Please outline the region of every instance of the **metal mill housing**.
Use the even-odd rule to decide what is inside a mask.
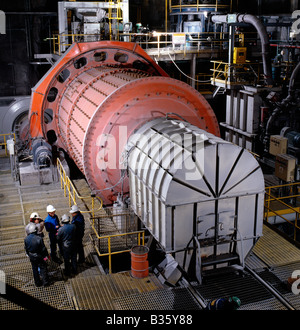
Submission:
[[[264,188],[261,168],[254,157],[247,151],[220,138],[219,127],[214,112],[201,94],[187,84],[171,78],[136,44],[120,42],[103,41],[99,42],[73,44],[33,90],[29,118],[33,152],[37,149],[36,163],[48,161],[52,156],[49,144],[62,148],[75,162],[84,175],[92,191],[102,198],[105,205],[112,204],[121,195],[129,194],[132,209],[167,253],[172,253],[177,263],[186,271],[193,269],[197,278],[201,282],[201,268],[212,265],[243,264],[246,256],[262,233],[263,205]]]
[[[214,112],[203,96],[187,84],[171,78],[137,45],[133,43],[106,41],[73,44],[68,50],[33,89],[32,94],[31,107],[29,113],[31,138],[43,138],[65,150],[84,174],[90,186],[103,200],[105,204],[111,204],[121,189],[120,181],[121,177],[119,162],[128,137],[137,129],[145,123],[156,118],[169,116],[177,119],[181,117],[187,121],[215,135],[219,136],[219,127]],[[128,183],[126,179],[122,184],[122,192],[128,192]]]

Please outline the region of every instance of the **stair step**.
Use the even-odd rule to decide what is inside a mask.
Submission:
[[[239,256],[235,254],[227,253],[228,254],[223,254],[216,256],[211,256],[205,259],[201,262],[202,267],[210,266],[222,263],[234,261],[239,261]]]

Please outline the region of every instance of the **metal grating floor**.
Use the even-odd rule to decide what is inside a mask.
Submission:
[[[270,267],[292,263],[300,261],[300,250],[295,246],[290,243],[271,229],[265,225],[263,227],[263,235],[258,241],[256,245],[254,246],[253,251],[262,261]]]
[[[93,258],[94,249],[87,233],[84,240],[86,260],[85,264],[79,266],[79,274],[75,277],[67,279],[62,274],[63,267],[51,262],[48,268],[54,284],[46,288],[38,288],[34,286],[31,267],[30,263],[24,252],[24,225],[30,213],[38,207],[37,211],[44,215],[45,204],[50,201],[57,205],[61,216],[68,208],[68,200],[63,196],[63,192],[56,185],[44,187],[16,187],[9,172],[3,170],[1,160],[0,161],[0,267],[5,273],[9,291],[17,295],[11,296],[9,294],[0,296],[0,310],[13,310],[30,309],[30,300],[46,307],[62,310],[82,309],[87,310],[120,310],[124,309],[141,310],[158,310],[199,309],[194,299],[185,288],[167,288],[160,283],[154,275],[142,280],[132,278],[129,272],[106,275],[101,274],[98,267]],[[281,286],[294,271],[300,269],[300,251],[264,225],[263,236],[253,250],[246,262],[249,267],[256,270],[262,276],[283,293],[285,297],[296,309],[300,309],[300,298]],[[227,295],[237,295],[243,301],[240,309],[251,310],[280,310],[285,308],[264,288],[254,279],[247,276],[240,277],[233,275],[224,274],[220,277],[208,280],[201,286],[195,286],[207,302],[212,299]],[[49,248],[49,242],[45,236],[45,244]]]
[[[241,301],[242,305],[246,305],[256,303],[266,299],[271,299],[272,297],[268,290],[264,288],[261,284],[249,275],[243,276],[233,273],[224,273],[224,274],[217,276],[210,277],[205,280],[201,286],[196,286],[195,288],[208,303],[211,300],[216,299],[220,297],[233,296],[237,296]]]
[[[113,300],[113,304],[116,310],[122,310],[199,310],[199,306],[193,297],[190,293],[186,288],[171,288],[169,289],[152,291],[141,294],[135,294],[119,298]]]
[[[239,309],[240,310],[286,310],[286,309],[277,299],[273,298],[269,299],[263,300],[258,303],[250,303],[246,305],[242,305]]]
[[[121,298],[134,294],[139,294],[158,290],[162,288],[162,286],[155,276],[151,275],[143,279],[138,279],[132,278],[129,272],[124,272],[108,275],[101,275],[82,278],[76,277],[70,280],[76,298],[79,309],[84,310],[112,310],[116,309],[114,305],[114,299]]]
[[[66,310],[74,309],[73,303],[68,289],[65,283],[60,269],[57,264],[51,263],[49,269],[49,274],[53,280],[53,284],[47,288],[41,287],[37,288],[34,284],[30,262],[26,260],[25,262],[7,266],[2,266],[1,269],[6,273],[6,278],[7,294],[0,299],[0,310],[17,309],[31,309],[29,301],[33,300],[37,305],[40,304],[42,309],[53,308],[53,309]]]
[[[0,269],[5,273],[6,289],[6,294],[0,296],[0,310],[11,310],[46,309],[73,310],[74,306],[72,298],[72,289],[66,279],[62,274],[62,268],[57,264],[50,262],[48,266],[48,271],[53,284],[47,288],[41,287],[37,288],[34,284],[31,265],[29,260],[24,251],[25,226],[32,211],[37,210],[41,215],[45,215],[45,208],[49,201],[55,199],[56,204],[62,211],[62,208],[68,208],[67,200],[60,189],[60,183],[42,187],[38,186],[20,186],[12,180],[11,173],[6,169],[10,167],[8,161],[0,157],[0,248]],[[48,236],[46,233],[44,240],[49,252],[49,245]],[[53,199],[49,196],[57,196]]]
[[[45,213],[45,206],[51,201],[57,208],[59,216],[69,209],[68,200],[60,189],[60,184],[51,184],[46,187],[34,186],[27,186],[19,187],[12,179],[9,171],[3,171],[2,163],[0,158],[0,181],[1,185],[0,200],[0,269],[4,271],[6,278],[7,294],[0,297],[0,310],[32,309],[30,303],[38,304],[42,307],[62,310],[75,309],[114,309],[112,302],[113,298],[135,293],[141,293],[161,288],[160,282],[155,278],[150,278],[140,280],[134,279],[127,273],[114,274],[110,276],[102,274],[94,258],[95,252],[90,236],[90,223],[86,220],[86,234],[84,238],[85,263],[78,266],[78,274],[72,278],[64,278],[62,271],[64,267],[50,261],[48,269],[52,282],[50,287],[35,287],[33,279],[31,265],[24,252],[24,239],[25,235],[24,226],[27,222],[31,212],[36,209],[43,217]],[[84,180],[80,180],[75,183],[81,194],[86,195],[87,186]],[[45,234],[44,243],[50,252],[48,235]]]
[[[207,303],[211,300],[221,297],[230,296],[236,296],[240,298],[242,304],[239,310],[286,310],[287,308],[273,296],[271,294],[265,287],[254,278],[246,274],[242,275],[237,272],[229,272],[205,278],[202,286],[194,286]],[[300,261],[293,263],[270,267],[269,267],[256,256],[251,254],[247,259],[248,266],[252,265],[251,269],[256,269],[256,273],[283,296],[296,310],[300,310],[300,300],[299,295],[296,295],[291,292],[287,285],[287,280],[291,275],[294,270],[300,269]]]

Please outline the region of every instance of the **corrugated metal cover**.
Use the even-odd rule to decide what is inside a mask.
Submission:
[[[248,151],[223,140],[189,123],[172,119],[160,118],[149,122],[143,126],[130,138],[127,146],[129,175],[131,198],[131,204],[135,212],[167,252],[185,249],[195,236],[201,242],[201,256],[219,255],[231,253],[229,244],[222,244],[235,238],[241,261],[245,258],[262,232],[264,190],[263,174],[257,161]],[[217,250],[211,247],[219,244]],[[236,244],[233,240],[231,247]]]

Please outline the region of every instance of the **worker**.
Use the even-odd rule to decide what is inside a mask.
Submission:
[[[75,235],[76,229],[75,224],[70,224],[70,218],[68,214],[64,214],[61,220],[62,226],[58,229],[57,240],[59,245],[60,245],[63,256],[65,268],[64,272],[66,276],[71,276],[71,270],[75,275],[77,272],[77,256],[75,248]]]
[[[73,205],[70,210],[69,212],[71,213],[72,217],[72,222],[70,222],[76,226],[76,240],[75,238],[76,245],[76,249],[78,256],[78,263],[83,263],[84,261],[84,255],[83,242],[82,242],[84,234],[85,228],[85,222],[84,218],[77,205]]]
[[[29,257],[32,266],[34,281],[36,286],[38,287],[42,285],[47,286],[50,284],[48,274],[47,266],[46,262],[49,258],[49,255],[44,243],[43,238],[37,234],[37,228],[36,224],[32,222],[28,224],[28,234],[24,241],[24,245],[26,253]],[[40,275],[41,273],[42,281]]]
[[[46,210],[47,210],[48,215],[45,219],[45,226],[46,230],[49,234],[50,244],[50,252],[51,258],[54,262],[59,263],[61,263],[61,261],[58,257],[56,253],[57,249],[57,233],[60,226],[59,219],[57,215],[55,214],[56,210],[53,206],[54,205],[48,205]]]
[[[30,220],[29,224],[25,227],[26,234],[28,235],[28,227],[30,223],[35,223],[37,228],[37,235],[44,237],[43,228],[44,230],[44,222],[37,212],[32,212],[30,216]]]
[[[235,310],[239,308],[241,304],[241,302],[239,298],[235,296],[231,296],[233,297],[227,297],[215,299],[209,302],[206,307],[207,310]]]

